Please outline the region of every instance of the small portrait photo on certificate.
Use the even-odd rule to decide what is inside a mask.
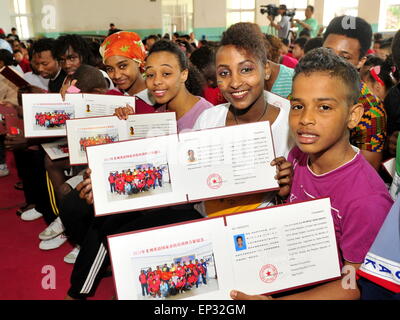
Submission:
[[[234,236],[235,250],[237,251],[246,250],[247,248],[245,236],[244,234],[239,234]]]
[[[130,136],[134,136],[135,134],[134,128],[135,127],[131,126],[129,128],[129,134]]]
[[[194,150],[190,149],[189,149],[187,153],[188,153],[188,162],[191,163],[196,162],[196,159]]]
[[[67,106],[62,108],[58,107],[45,107],[41,106],[33,109],[33,122],[34,120],[33,128],[35,131],[42,130],[48,130],[61,129],[65,128],[66,124],[66,120],[74,118],[74,111],[72,107]]]
[[[171,182],[170,177],[167,160],[162,158],[155,157],[154,159],[142,159],[147,161],[145,162],[135,162],[139,160],[133,161],[124,161],[109,163],[105,163],[105,176],[107,180],[107,193],[108,201],[118,201],[155,195],[163,193],[172,192]]]
[[[78,130],[79,140],[79,144],[81,156],[84,156],[86,152],[86,148],[89,146],[112,143],[119,141],[119,137],[117,128],[110,126],[111,127],[97,128],[83,128]]]
[[[219,289],[216,273],[212,243],[203,239],[197,239],[193,242],[189,244],[179,242],[174,244],[138,251],[131,261],[132,261],[134,276],[137,280],[136,290],[138,300],[152,300],[161,299],[172,300],[187,299],[202,294],[210,293]]]

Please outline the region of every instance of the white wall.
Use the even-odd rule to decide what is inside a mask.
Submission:
[[[49,32],[47,33],[56,32],[62,29],[61,19],[59,19],[61,12],[58,10],[59,0],[35,0],[31,1],[32,11],[34,17],[33,21],[34,33],[40,33]],[[47,12],[43,12],[43,8],[46,6],[49,6]],[[46,17],[47,14],[55,14],[51,17]],[[53,19],[50,24],[50,19]]]
[[[162,30],[161,0],[152,1],[148,0],[118,0],[114,1],[104,0],[32,0],[35,17],[35,32],[39,33],[46,32],[90,32],[105,33],[109,27],[109,23],[113,22],[117,28],[128,30],[133,30],[137,29],[146,30],[153,29]],[[56,15],[56,30],[45,30],[41,24],[42,16],[41,12],[42,8],[45,4],[50,4],[55,7]],[[1,1],[9,1],[7,0],[0,0]]]

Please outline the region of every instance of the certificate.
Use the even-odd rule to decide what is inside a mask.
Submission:
[[[276,168],[269,165],[275,156],[270,126],[268,121],[248,124],[196,131],[166,136],[120,142],[105,145],[89,146],[86,151],[91,174],[95,211],[96,216],[192,202],[230,196],[237,196],[252,193],[275,190],[279,188],[275,178]]]
[[[396,158],[392,158],[386,161],[382,164],[384,168],[387,172],[392,178],[395,176],[396,170]]]
[[[69,156],[68,144],[66,138],[62,138],[62,139],[52,142],[48,143],[43,143],[42,146],[44,150],[50,158],[51,160],[55,160],[59,159],[66,158]]]
[[[70,164],[73,165],[87,164],[86,149],[89,146],[117,142],[117,141],[130,140],[173,134],[177,133],[176,115],[172,112],[164,112],[162,113],[155,113],[135,115],[130,115],[127,120],[120,120],[115,116],[111,116],[88,118],[75,119],[67,120],[66,124],[67,130],[67,135],[70,157]]]
[[[116,235],[109,236],[108,240],[115,284],[118,298],[122,300],[153,300],[157,297],[160,283],[166,282],[170,285],[164,295],[166,299],[197,299],[201,300],[216,299],[230,299],[229,292],[234,289],[250,294],[271,294],[340,278],[340,267],[329,197],[310,201],[273,207],[237,214],[199,220]]]
[[[116,108],[125,106],[128,104],[134,108],[135,104],[135,98],[128,96],[102,95],[98,94],[66,94],[64,102],[60,94],[22,94],[24,126],[25,130],[25,137],[49,137],[66,136],[66,121],[70,119],[79,118],[83,118],[99,116],[108,116],[113,115]]]

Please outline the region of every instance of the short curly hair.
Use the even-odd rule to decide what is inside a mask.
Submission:
[[[312,50],[303,57],[296,66],[293,81],[301,74],[305,74],[307,76],[319,72],[327,73],[332,77],[339,78],[345,85],[348,89],[348,100],[349,104],[353,104],[357,103],[359,97],[361,81],[357,69],[351,64],[344,59],[334,54],[330,49],[324,48],[318,48]]]
[[[232,45],[239,49],[244,51],[249,54],[253,55],[265,65],[268,59],[267,56],[268,55],[267,48],[266,39],[260,28],[258,24],[247,22],[241,22],[235,24],[231,26],[222,34],[222,38],[220,42],[220,47],[230,45]]]

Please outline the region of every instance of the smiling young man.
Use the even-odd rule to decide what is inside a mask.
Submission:
[[[386,124],[387,118],[383,103],[370,91],[365,83],[361,83],[359,98],[358,102],[362,104],[364,109],[364,114],[359,123],[351,132],[350,138],[351,144],[361,149],[362,153],[371,165],[378,171],[381,164],[385,141],[387,133]],[[328,26],[324,34],[324,40],[323,47],[331,49],[336,54],[349,62],[359,70],[364,64],[366,60],[366,54],[371,45],[372,39],[372,28],[366,21],[359,17],[341,16],[333,19]]]

